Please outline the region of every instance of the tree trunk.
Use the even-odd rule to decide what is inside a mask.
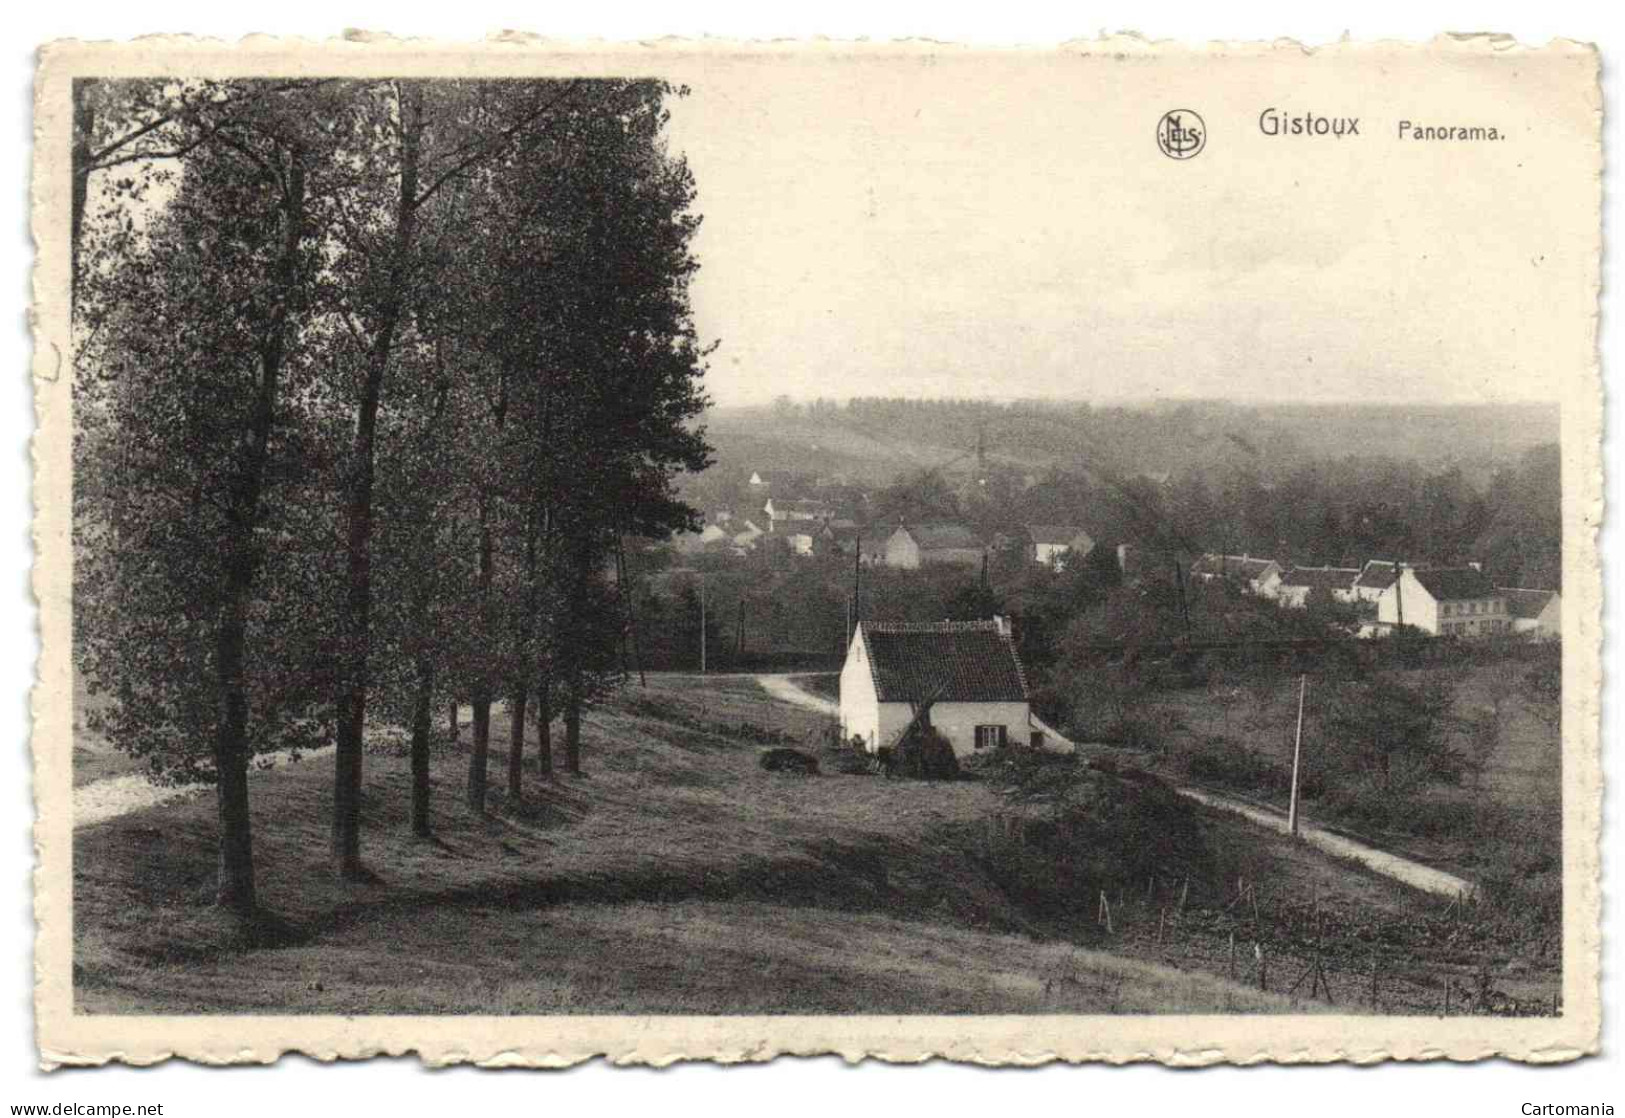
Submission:
[[[490,701],[480,689],[473,698],[472,729],[472,746],[467,784],[467,798],[470,809],[479,814],[485,813],[488,779],[490,712]]]
[[[73,298],[77,295],[80,270],[81,238],[88,193],[88,185],[96,116],[91,95],[98,80],[91,78],[77,78],[72,82],[73,126],[70,237],[70,291]]]
[[[517,802],[522,796],[523,781],[522,772],[522,761],[524,750],[524,735],[527,698],[527,686],[522,679],[516,686],[511,701],[511,732],[508,765],[508,796]]]
[[[417,689],[413,714],[411,744],[412,796],[411,811],[411,826],[413,835],[426,838],[431,834],[430,819],[430,743],[434,671],[432,662],[426,657],[420,657],[417,664]]]
[[[418,146],[422,130],[421,90],[411,84],[405,86],[400,107],[401,165],[395,236],[389,264],[387,293],[378,310],[374,337],[359,403],[347,506],[346,563],[347,578],[339,669],[339,721],[335,755],[334,811],[332,829],[332,855],[335,872],[343,879],[361,877],[359,845],[362,774],[362,738],[367,700],[370,633],[372,504],[375,478],[375,434],[384,378],[391,357],[393,340],[404,310],[408,251],[415,235],[418,176]]]
[[[564,715],[565,729],[565,756],[566,770],[573,775],[581,774],[580,737],[581,707],[581,678],[579,670],[572,669],[569,673],[567,683],[566,703]]]
[[[282,297],[260,349],[261,366],[244,469],[232,488],[230,553],[225,564],[224,602],[216,636],[217,723],[213,754],[217,777],[217,811],[219,827],[216,903],[241,917],[252,917],[256,904],[247,772],[249,746],[247,738],[248,696],[245,647],[248,615],[256,569],[255,536],[269,459],[281,365],[285,352],[286,306],[296,280],[295,264],[304,234],[305,177],[298,152],[293,153],[284,196],[284,235],[276,278]]]
[[[448,727],[453,747],[457,743],[459,735],[459,709],[455,697],[448,702]]]
[[[467,780],[467,798],[470,809],[477,814],[485,813],[488,781],[490,713],[491,701],[489,687],[484,677],[484,669],[482,665],[476,669],[472,700],[473,738]],[[488,608],[493,572],[493,545],[489,522],[489,496],[482,492],[479,498],[478,606],[481,633],[487,632]]]
[[[537,752],[537,769],[544,779],[551,777],[553,770],[551,724],[553,716],[552,705],[552,674],[550,664],[541,671],[536,691],[536,704],[535,721],[538,739]]]
[[[246,619],[251,578],[247,557],[234,558],[228,578],[227,599],[216,640],[218,717],[213,753],[217,776],[217,810],[219,833],[216,904],[245,919],[253,916],[256,900],[247,779],[247,697],[244,662]]]

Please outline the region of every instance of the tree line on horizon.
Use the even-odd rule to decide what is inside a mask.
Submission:
[[[242,918],[257,911],[247,773],[256,755],[334,743],[331,864],[342,878],[362,878],[363,732],[371,721],[410,727],[411,830],[428,835],[432,712],[473,705],[466,797],[472,811],[486,811],[492,703],[506,698],[513,727],[507,793],[521,796],[526,717],[538,731],[540,771],[553,771],[551,722],[563,719],[563,768],[579,772],[581,714],[617,677],[625,608],[613,573],[625,537],[664,538],[695,523],[674,479],[709,462],[701,427],[705,354],[690,308],[696,187],[685,161],[665,148],[666,103],[687,91],[654,80],[78,80],[73,90],[73,182],[75,662],[96,702],[91,723],[162,779],[214,782],[220,831],[217,903]]]

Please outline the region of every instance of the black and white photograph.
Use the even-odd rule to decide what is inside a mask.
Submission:
[[[46,55],[35,221],[53,223],[38,282],[56,297],[59,376],[40,404],[38,567],[44,647],[36,712],[42,1044],[69,1065],[136,1051],[253,1059],[256,1046],[345,1054],[411,1037],[475,1061],[579,1029],[736,1027],[773,1051],[903,1052],[1011,1063],[1048,1036],[1062,1058],[1154,1058],[1217,1036],[1204,1063],[1269,1055],[1571,1059],[1597,1047],[1600,398],[1595,346],[1600,151],[1596,52],[1574,43],[1506,52],[1465,38],[1409,48],[1162,50],[1144,42],[1032,52],[913,47],[590,50],[501,55],[265,55],[80,47]],[[636,1039],[549,1048],[584,1056],[639,1051]],[[696,1030],[687,1057],[726,1051]]]

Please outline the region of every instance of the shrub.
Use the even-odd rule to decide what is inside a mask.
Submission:
[[[954,780],[960,778],[961,770],[951,744],[934,727],[917,728],[894,748],[893,773],[907,778],[930,780]]]
[[[1183,769],[1195,780],[1222,787],[1264,795],[1282,795],[1290,793],[1290,770],[1238,743],[1221,737],[1211,737],[1184,756]],[[1306,796],[1318,793],[1318,786],[1312,792],[1306,779],[1300,792]]]
[[[796,749],[785,747],[774,747],[762,751],[759,757],[759,763],[762,768],[770,772],[788,772],[803,775],[816,775],[819,771],[819,762],[815,757]]]
[[[1150,774],[1134,769],[1134,779],[1093,770],[1083,765],[1037,764],[1013,766],[1002,775],[1018,777],[1024,787],[1054,808],[1049,813],[990,820],[981,847],[991,871],[1008,895],[1029,909],[1074,913],[1081,902],[1086,907],[1098,890],[1142,888],[1149,876],[1188,876],[1200,883],[1212,875],[1215,862],[1194,806]]]

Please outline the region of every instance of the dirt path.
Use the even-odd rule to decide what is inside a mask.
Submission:
[[[176,786],[154,785],[142,774],[128,774],[91,782],[73,789],[73,827],[77,829],[151,807],[188,800],[206,793],[211,786],[197,784]],[[272,753],[256,759],[249,771],[251,776],[267,768],[280,767],[292,761],[288,753]],[[330,755],[333,750],[330,746],[300,754],[303,762]]]
[[[1423,891],[1450,897],[1466,897],[1475,891],[1474,885],[1465,879],[1386,851],[1366,845],[1307,823],[1300,823],[1300,836],[1308,844],[1338,857],[1354,860],[1377,872]],[[1203,804],[1240,815],[1252,822],[1284,834],[1288,832],[1287,819],[1277,813],[1239,802],[1199,789],[1181,787],[1176,789],[1182,795]]]
[[[1379,873],[1426,892],[1453,897],[1470,895],[1474,890],[1472,883],[1462,878],[1389,852],[1372,847],[1308,824],[1300,824],[1300,833],[1305,842],[1332,855],[1356,861]],[[1254,823],[1282,833],[1287,831],[1287,819],[1272,812],[1202,790],[1182,787],[1175,789],[1182,795],[1204,805],[1235,813]],[[827,714],[838,715],[838,704],[804,690],[785,675],[763,674],[755,677],[758,684],[774,698],[789,704]],[[1070,744],[1061,735],[1033,720],[1061,743]]]
[[[754,677],[756,682],[775,699],[823,714],[839,717],[839,707],[837,703],[807,691],[792,681],[790,676],[782,674],[759,674]]]

